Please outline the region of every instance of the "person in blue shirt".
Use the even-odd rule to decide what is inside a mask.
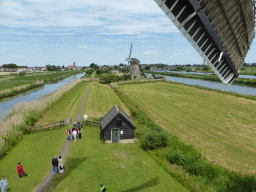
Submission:
[[[7,186],[8,188],[8,183],[6,178],[5,177],[4,175],[2,179],[0,182],[0,184],[1,192],[6,192]]]

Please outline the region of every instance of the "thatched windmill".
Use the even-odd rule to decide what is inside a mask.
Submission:
[[[131,58],[132,47],[132,43],[131,45],[129,57],[127,60],[128,60],[128,66],[130,66],[130,71],[131,79],[140,79],[140,74],[139,65],[140,61],[139,60],[135,58]]]

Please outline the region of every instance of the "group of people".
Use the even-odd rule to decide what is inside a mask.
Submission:
[[[62,173],[64,172],[64,162],[62,158],[60,157],[62,156],[59,156],[59,160],[56,155],[55,155],[53,159],[52,158],[53,172],[55,173],[59,173],[57,172]]]
[[[80,123],[78,122],[80,121],[76,122],[75,123],[73,126],[72,130],[71,131],[68,127],[67,132],[68,138],[67,138],[70,142],[72,139],[76,142],[77,137],[78,138],[80,139],[82,138],[81,133],[82,132],[81,127],[82,127]]]
[[[1,192],[6,192],[8,185],[7,178],[6,180],[5,176],[3,176],[1,182],[0,180],[0,184]],[[18,173],[20,179],[22,179],[22,175],[29,176],[29,175],[24,172],[23,167],[21,164],[22,163],[18,163],[17,169]]]

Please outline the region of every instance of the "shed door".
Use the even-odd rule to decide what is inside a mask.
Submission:
[[[117,129],[112,129],[112,143],[119,143],[119,135],[118,131],[120,130]]]

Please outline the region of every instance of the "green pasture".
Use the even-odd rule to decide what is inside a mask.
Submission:
[[[90,89],[90,91],[83,109],[83,114],[87,114],[88,115],[88,119],[93,119],[97,118],[104,117],[109,110],[116,104],[124,111],[129,115],[129,111],[116,95],[114,93],[112,89],[110,89],[109,85],[105,85],[101,84],[94,82],[96,83],[92,83],[92,85]]]
[[[20,86],[24,85],[36,83],[33,81],[19,81],[7,80],[3,80],[5,81],[1,81],[0,84],[0,91],[7,89],[14,89],[12,88]]]
[[[107,191],[124,192],[149,191],[173,191],[177,192],[188,191],[179,183],[175,180],[159,165],[154,161],[150,155],[141,148],[139,142],[132,144],[105,144],[100,135],[101,132],[99,127],[91,127],[87,126],[82,128],[82,139],[77,141],[76,143],[72,141],[68,154],[64,161],[64,165],[65,169],[63,174],[58,174],[46,191],[77,191],[75,192],[83,191],[90,192],[99,191],[99,184],[103,183],[107,189]]]
[[[39,80],[50,81],[59,80],[66,77],[72,75],[74,75],[79,72],[75,71],[60,71],[58,72],[51,73],[49,74],[50,73],[44,74],[32,74],[31,76],[31,74],[24,76],[19,76],[12,79],[13,80],[27,80],[34,81]]]
[[[39,186],[43,181],[46,175],[48,175],[52,169],[51,160],[55,154],[58,155],[60,154],[64,145],[66,141],[66,132],[67,126],[53,130],[40,132],[24,136],[23,140],[19,142],[19,144],[10,151],[9,154],[0,161],[0,172],[1,176],[5,176],[7,178],[9,186],[9,191],[13,192],[24,191],[33,191],[35,187]],[[23,165],[25,173],[29,174],[29,177],[23,176],[22,180],[20,179],[17,170],[17,166],[19,162]]]
[[[53,106],[51,110],[47,111],[37,124],[38,125],[43,125],[51,123],[56,122],[62,121],[65,118],[72,118],[73,123],[76,119],[82,103],[85,97],[90,84],[91,83],[83,82],[78,85],[69,93],[62,98],[58,103]]]
[[[256,137],[255,129],[256,121],[255,117],[256,109],[256,103],[255,101],[221,93],[199,89],[178,84],[166,83],[160,83],[120,85],[119,90],[127,96],[161,126],[173,134],[176,135],[186,143],[196,146],[208,160],[220,165],[228,168],[234,171],[241,171],[245,173],[255,173],[256,167],[255,161],[256,157]]]

